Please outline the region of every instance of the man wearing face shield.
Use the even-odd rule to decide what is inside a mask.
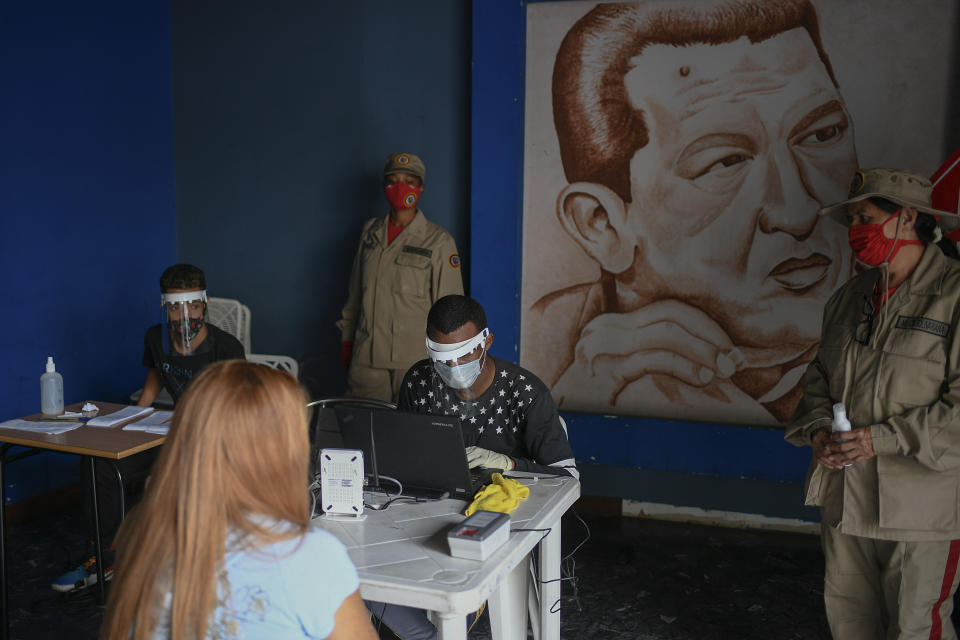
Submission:
[[[176,403],[186,386],[200,370],[212,362],[229,359],[241,359],[245,357],[243,346],[236,338],[208,322],[206,285],[204,271],[192,265],[176,264],[165,270],[161,277],[161,323],[148,329],[144,340],[145,344],[143,364],[149,368],[138,406],[150,406],[156,398],[161,388],[165,387]]]
[[[525,369],[489,354],[493,339],[483,308],[474,299],[460,295],[448,295],[437,300],[430,309],[427,319],[426,345],[429,357],[414,364],[404,377],[400,391],[398,410],[459,417],[469,466],[504,471],[516,470],[579,477],[573,453],[549,390],[535,375]],[[406,640],[434,640],[438,634],[423,610],[367,601],[368,608],[400,637]]]
[[[137,405],[146,407],[152,404],[162,388],[166,388],[176,403],[193,377],[213,361],[245,358],[243,346],[236,338],[207,322],[207,300],[205,276],[200,268],[187,264],[175,264],[164,271],[160,278],[161,296],[161,323],[149,328],[145,334],[143,363],[149,370]],[[101,502],[101,531],[105,540],[111,540],[121,520],[120,499],[114,470],[103,461],[96,461],[95,466],[97,494]],[[91,549],[94,528],[92,504],[87,500],[85,507],[91,544],[80,565],[58,577],[50,586],[56,591],[69,592],[95,584],[97,577],[95,558]],[[148,475],[158,450],[150,450],[116,462],[124,478],[141,478]],[[107,548],[105,577],[112,577],[112,548]],[[128,509],[138,497],[128,490],[125,501]],[[89,473],[80,475],[85,486],[90,482]],[[90,495],[89,486],[84,491],[85,497]]]
[[[399,397],[399,410],[455,416],[460,418],[470,466],[507,470],[524,470],[579,477],[572,452],[555,405],[547,388],[535,375],[518,366],[490,355],[488,351],[493,342],[493,334],[486,325],[486,316],[480,304],[466,296],[453,295],[443,297],[432,306],[428,315],[426,344],[429,357],[416,363],[404,377]]]

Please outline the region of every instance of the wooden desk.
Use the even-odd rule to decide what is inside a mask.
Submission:
[[[525,640],[528,602],[528,555],[537,548],[539,555],[539,598],[531,608],[537,613],[533,625],[537,638],[560,640],[560,518],[580,495],[580,485],[574,478],[537,475],[524,472],[510,472],[511,476],[530,476],[519,481],[531,488],[530,496],[511,514],[511,529],[542,529],[550,532],[513,531],[507,542],[484,561],[469,560],[450,556],[446,536],[447,530],[463,520],[464,501],[450,499],[416,504],[397,503],[382,511],[365,510],[366,520],[347,522],[319,517],[313,522],[335,535],[346,547],[359,575],[361,594],[365,599],[421,608],[435,613],[440,640],[464,640],[466,636],[465,616],[488,601],[494,640]]]
[[[42,451],[53,451],[80,455],[91,478],[91,495],[94,512],[95,550],[97,562],[97,596],[100,603],[104,602],[104,573],[102,543],[99,518],[99,508],[94,471],[94,458],[100,458],[112,462],[161,445],[167,436],[121,429],[124,423],[113,427],[93,427],[85,425],[59,435],[50,435],[0,428],[0,487],[0,584],[0,616],[2,620],[2,639],[7,640],[9,628],[7,589],[5,492],[5,464],[27,456],[21,453],[8,459],[7,453],[12,446],[28,447],[33,450],[29,455]],[[94,402],[100,409],[98,416],[108,415],[122,409],[125,405],[101,402]],[[84,403],[80,402],[64,407],[69,411],[79,411]],[[21,419],[30,420],[41,420],[43,414],[34,414]],[[118,468],[114,465],[118,480],[122,484],[122,478]]]

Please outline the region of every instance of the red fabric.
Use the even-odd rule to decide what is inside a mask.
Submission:
[[[885,262],[892,262],[899,251],[905,246],[924,244],[919,240],[907,240],[900,238],[888,238],[884,233],[885,225],[899,218],[902,208],[883,222],[851,225],[848,229],[848,242],[857,259],[868,266],[876,267]],[[898,219],[897,224],[901,224]]]
[[[932,206],[937,209],[949,212],[958,212],[958,205],[960,205],[960,150],[958,150],[930,177],[933,188],[931,195]],[[948,238],[956,242],[960,239],[960,227],[947,234]]]
[[[402,182],[399,182],[385,186],[385,195],[393,210],[398,211],[410,209],[414,208],[423,190],[423,187],[416,187]]]
[[[348,370],[351,362],[353,353],[353,341],[342,341],[341,344],[340,363],[345,372]]]
[[[880,308],[894,293],[898,287],[893,287],[887,290],[885,294],[881,296],[879,283],[877,283],[874,288],[873,297],[873,311],[875,316],[878,313]]]
[[[950,544],[941,590],[940,597],[932,609],[932,623],[930,635],[930,640],[940,640],[942,637],[942,623],[940,613],[940,608],[943,602],[949,597],[951,588],[957,571],[958,559],[960,559],[960,540],[953,540]]]
[[[395,239],[405,227],[395,225],[388,220],[388,245],[392,243]]]

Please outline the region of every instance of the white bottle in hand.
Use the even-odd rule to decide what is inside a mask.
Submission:
[[[41,412],[46,415],[60,415],[64,413],[63,396],[63,383],[62,376],[56,372],[53,357],[51,356],[47,358],[46,371],[41,377]]]
[[[847,432],[851,431],[851,425],[847,416],[846,409],[844,403],[840,402],[833,404],[833,413],[832,432]],[[845,464],[844,467],[848,467],[852,464]]]
[[[845,432],[851,430],[851,425],[847,416],[844,403],[840,402],[833,404],[833,413],[832,432]]]

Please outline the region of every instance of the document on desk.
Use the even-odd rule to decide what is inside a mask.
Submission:
[[[75,429],[83,425],[83,422],[57,421],[31,421],[19,419],[14,419],[0,423],[0,428],[12,429],[48,435],[58,435]]]
[[[112,427],[124,422],[129,421],[140,416],[145,415],[154,411],[152,407],[127,406],[122,409],[113,413],[90,419],[86,424],[95,427]]]
[[[124,426],[122,430],[135,431],[140,431],[149,433],[165,435],[168,433],[173,415],[173,411],[155,411],[145,417]]]

